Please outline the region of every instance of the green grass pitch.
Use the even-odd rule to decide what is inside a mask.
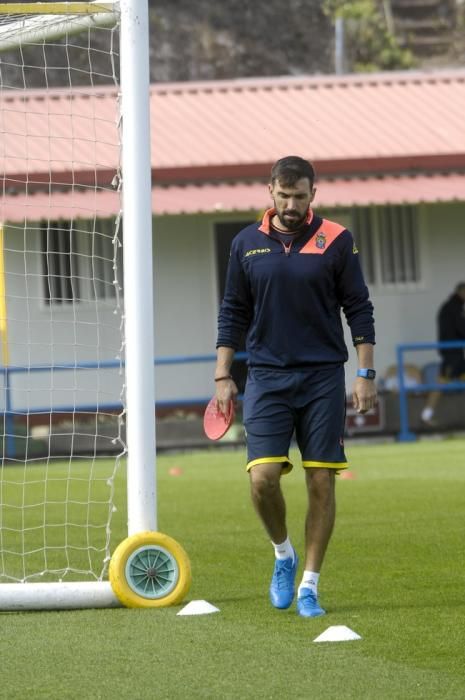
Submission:
[[[465,439],[454,439],[403,444],[347,445],[353,479],[337,480],[338,518],[320,581],[320,599],[328,614],[316,620],[299,619],[294,608],[278,612],[270,607],[267,590],[273,561],[272,549],[252,509],[242,450],[215,450],[159,456],[157,463],[159,529],[177,540],[188,552],[193,568],[193,585],[182,606],[152,610],[128,609],[0,613],[2,674],[0,698],[62,698],[239,699],[329,699],[465,699]],[[297,549],[302,555],[304,514],[306,506],[303,476],[296,453],[294,471],[283,479],[290,534]],[[313,640],[331,625],[346,625],[363,637],[358,641],[315,644]],[[220,613],[182,618],[176,614],[187,601],[203,599],[219,607]],[[125,537],[125,523],[115,521],[114,543]],[[124,479],[117,478],[117,500],[124,501]]]

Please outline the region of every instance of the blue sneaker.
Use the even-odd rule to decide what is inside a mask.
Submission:
[[[309,588],[305,587],[301,589],[301,590],[297,600],[297,611],[300,616],[305,617],[317,617],[326,614],[326,611],[320,607],[317,597],[313,591]]]
[[[298,557],[294,550],[294,559],[290,558],[283,560],[276,560],[273,575],[269,589],[270,599],[273,606],[280,609],[285,609],[289,608],[293,600],[295,592],[295,580],[298,564]]]

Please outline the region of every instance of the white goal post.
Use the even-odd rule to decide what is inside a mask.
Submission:
[[[3,454],[0,487],[0,610],[40,609],[142,605],[139,592],[149,587],[148,607],[176,603],[190,585],[190,565],[179,545],[157,532],[155,449],[152,231],[148,28],[148,0],[121,0],[117,2],[64,2],[0,3],[0,174],[3,178],[3,197],[0,209],[0,319],[4,404]],[[120,465],[127,464],[127,544],[112,568],[111,557],[113,513],[122,518],[125,510],[112,501]],[[75,67],[70,63],[55,68],[68,78],[67,87],[51,88],[52,68],[48,53],[51,40],[63,47],[68,61],[81,48],[86,60]],[[115,415],[115,385],[122,401],[112,442],[120,447],[115,457],[102,459],[96,447],[103,425]],[[67,416],[69,452],[63,451],[54,461],[55,415]],[[91,453],[82,455],[75,446],[89,437],[78,418],[85,413],[96,426]],[[171,581],[160,588],[154,574],[153,549],[161,555]],[[49,448],[44,467],[33,455],[33,436],[42,431]],[[112,72],[109,86],[101,84],[103,70],[92,65],[91,51],[106,58]],[[110,49],[91,44],[90,33],[103,27],[108,33]],[[25,455],[16,456],[18,435],[10,423],[23,419]],[[2,52],[18,49],[22,64],[2,63]],[[38,70],[44,87],[30,89],[26,79]],[[44,57],[39,68],[26,54],[30,44]],[[124,284],[121,278],[121,226],[126,233],[123,248]],[[141,561],[146,573],[143,584],[136,576]],[[70,38],[84,32],[88,38],[79,45]],[[36,426],[37,415],[46,416],[47,428]],[[118,111],[112,112],[106,105],[111,97]],[[10,73],[24,81],[22,87],[10,79]],[[111,163],[116,150],[121,150],[120,162]],[[89,86],[81,85],[82,73],[88,74]],[[122,147],[110,136],[117,132]],[[49,340],[44,341],[45,326],[49,329]],[[13,574],[6,567],[13,558]],[[59,511],[64,521],[54,521]],[[136,573],[131,580],[134,556]],[[29,568],[37,560],[38,571]],[[109,367],[110,379],[102,378]],[[77,551],[77,565],[71,560]]]

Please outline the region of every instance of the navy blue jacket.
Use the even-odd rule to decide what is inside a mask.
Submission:
[[[438,341],[444,341],[465,340],[465,323],[464,302],[458,293],[453,293],[447,301],[443,303],[439,310],[437,319],[438,325]],[[438,351],[445,361],[455,361],[460,362],[464,357],[464,350],[461,348],[443,348]]]
[[[306,227],[293,241],[288,250],[278,237],[274,237],[270,222],[275,210],[267,210],[262,222],[245,227],[233,240],[228,268],[225,292],[219,313],[217,347],[230,347],[237,351],[245,334],[249,365],[285,368],[298,368],[316,364],[343,363],[348,359],[341,318],[342,308],[351,331],[354,344],[375,342],[373,310],[361,270],[358,253],[350,231],[335,223],[322,219],[309,210]]]

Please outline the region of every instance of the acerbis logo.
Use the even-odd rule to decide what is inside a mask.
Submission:
[[[271,248],[262,248],[258,249],[254,249],[250,250],[245,253],[245,257],[248,257],[253,255],[269,253],[271,252]]]

